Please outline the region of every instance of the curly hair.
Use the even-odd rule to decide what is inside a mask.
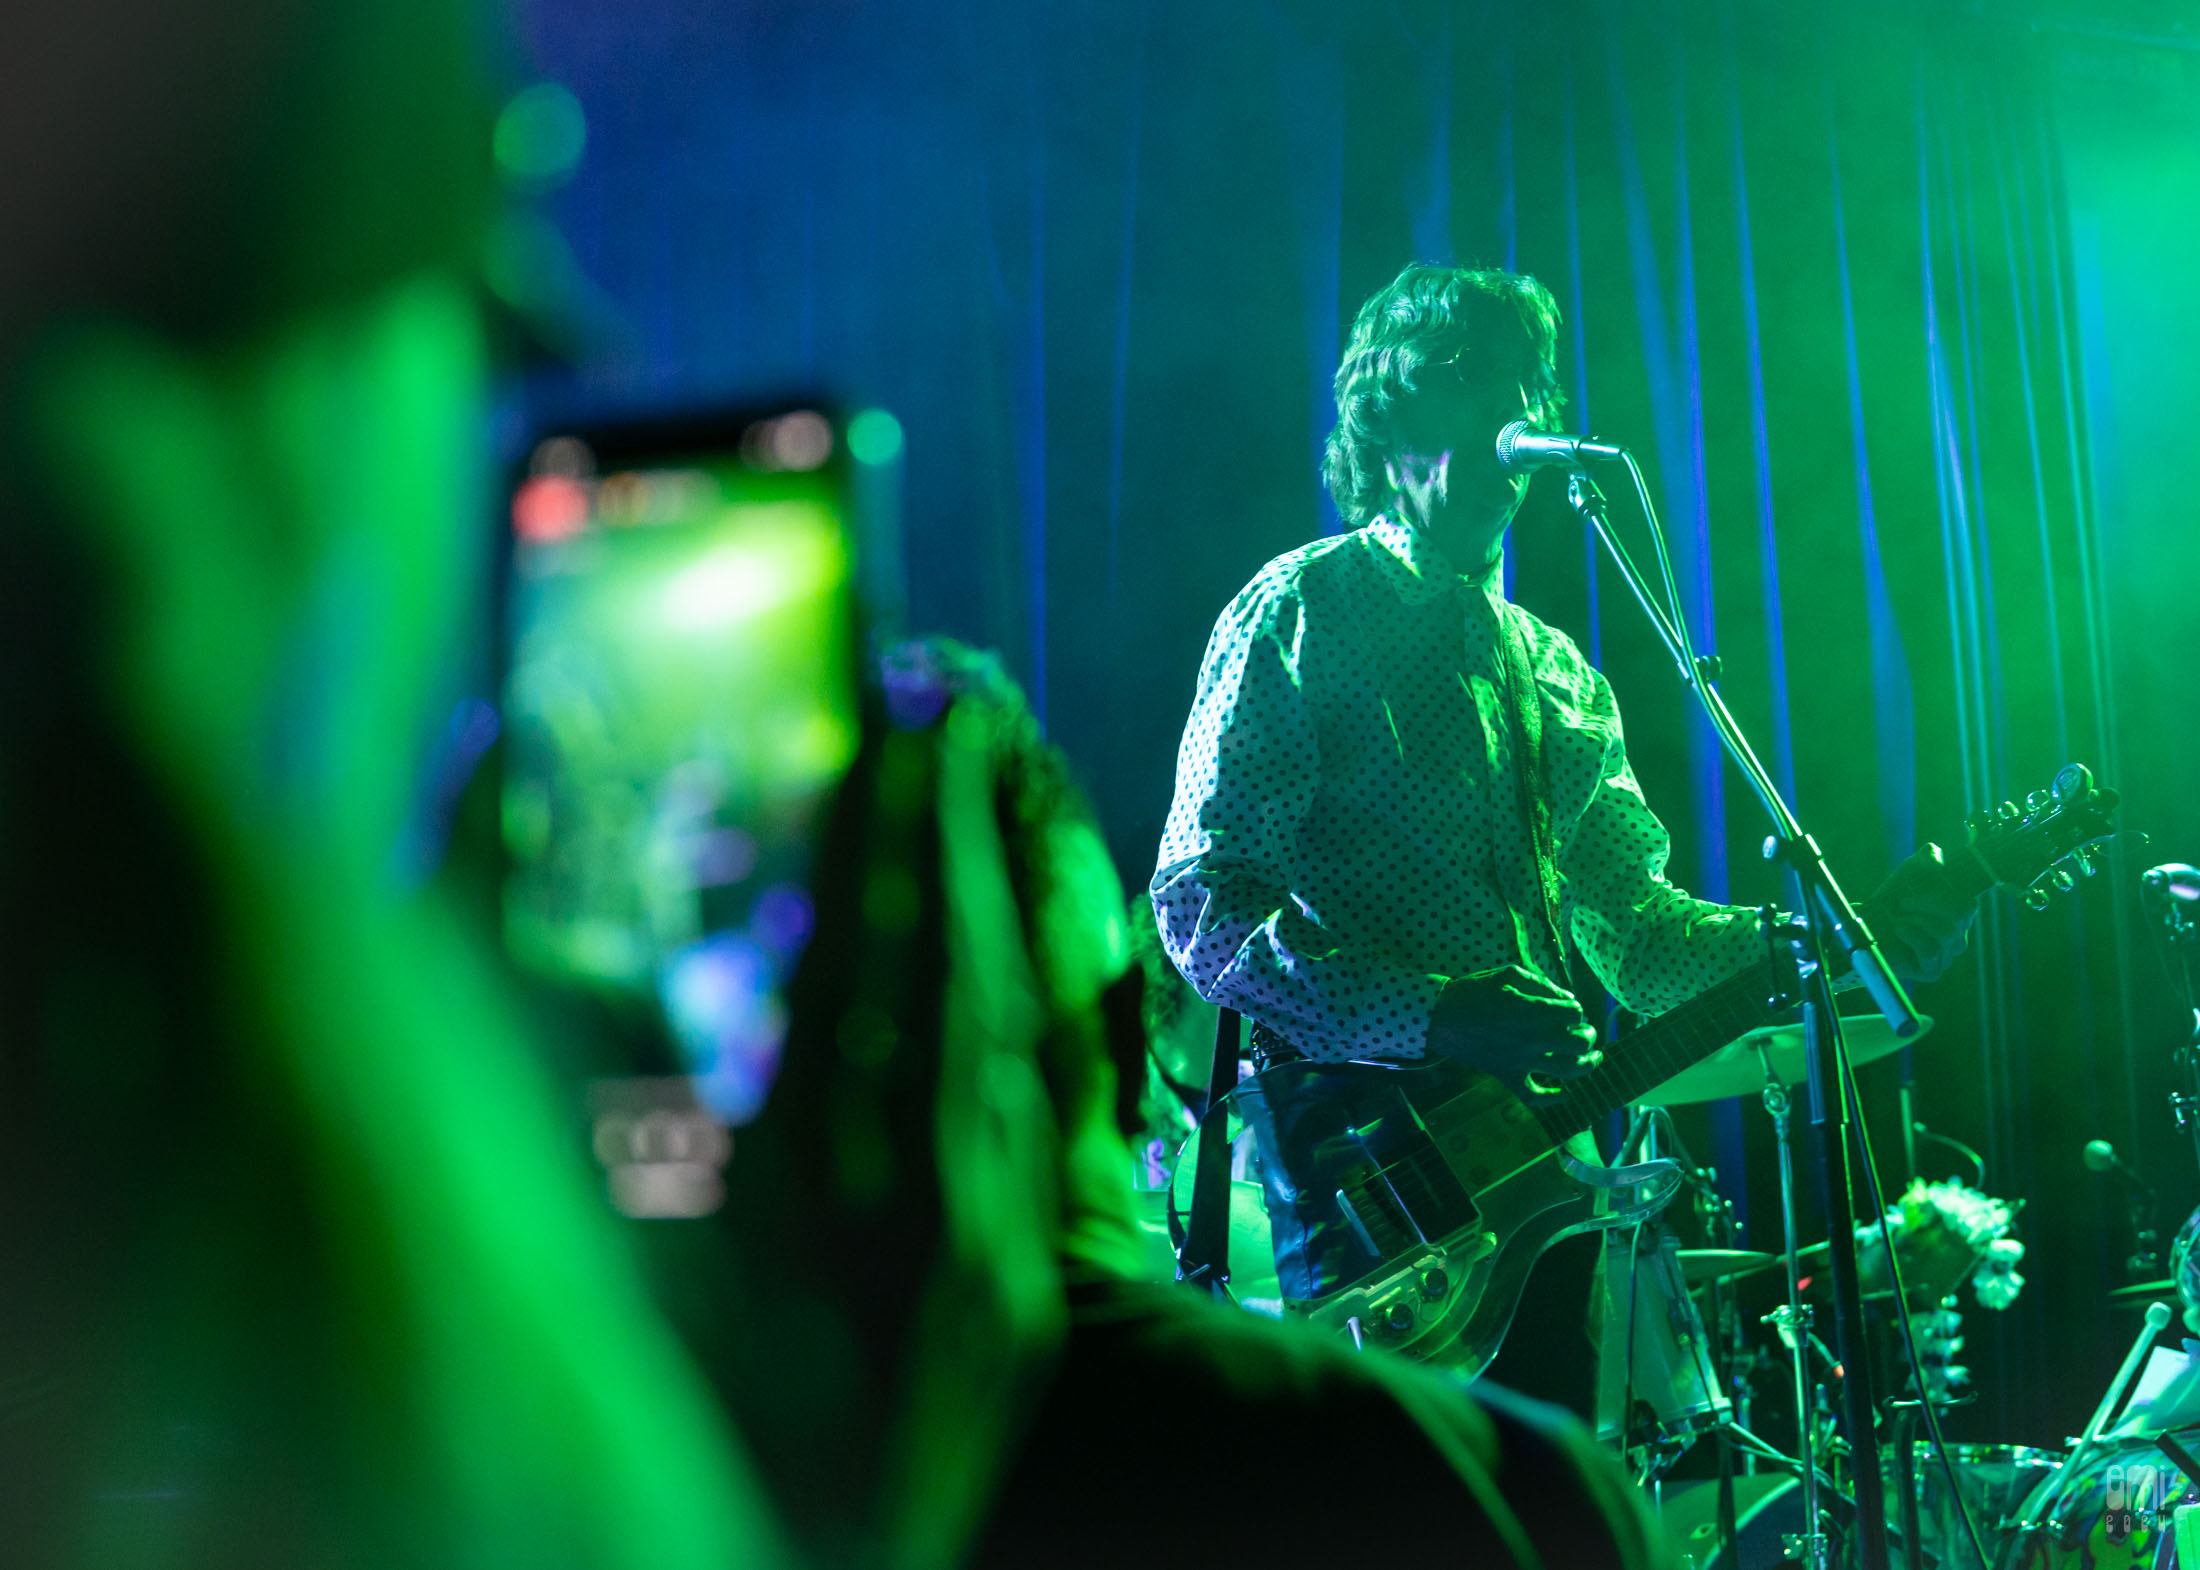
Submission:
[[[1348,527],[1362,526],[1383,509],[1390,493],[1384,462],[1398,448],[1400,414],[1430,385],[1430,374],[1467,356],[1517,371],[1537,413],[1548,419],[1565,401],[1554,366],[1559,313],[1551,293],[1533,277],[1497,270],[1415,264],[1369,298],[1358,311],[1334,382],[1339,420],[1327,443],[1323,477]]]

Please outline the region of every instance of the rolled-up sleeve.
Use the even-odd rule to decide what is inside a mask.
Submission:
[[[1671,847],[1667,831],[1646,803],[1629,766],[1616,702],[1602,674],[1593,672],[1592,724],[1606,735],[1602,775],[1562,849],[1559,861],[1572,937],[1598,977],[1624,1007],[1641,1014],[1660,1014],[1738,971],[1765,950],[1756,910],[1699,900],[1672,885],[1664,875]]]
[[[1257,581],[1226,609],[1210,641],[1179,755],[1176,790],[1151,890],[1161,937],[1174,962],[1205,999],[1259,1018],[1311,1058],[1415,1057],[1424,1051],[1428,1015],[1444,978],[1412,971],[1367,946],[1341,943],[1291,891],[1297,886],[1297,837],[1320,786],[1321,752],[1304,690],[1305,609],[1287,583]]]

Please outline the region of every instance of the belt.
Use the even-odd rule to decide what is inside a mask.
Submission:
[[[1263,1072],[1274,1065],[1303,1059],[1304,1055],[1281,1036],[1261,1022],[1255,1020],[1250,1031],[1249,1054],[1256,1072]]]

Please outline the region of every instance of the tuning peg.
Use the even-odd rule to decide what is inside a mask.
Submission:
[[[2013,801],[2004,801],[1996,810],[1997,821],[2006,822],[2022,816],[2021,811]]]
[[[2067,868],[2057,868],[2050,875],[2048,880],[2055,892],[2066,893],[2075,887],[2076,878]]]
[[[2081,847],[2073,853],[2072,859],[2079,869],[2082,876],[2090,878],[2096,875],[2099,869],[2098,862],[2099,852],[2092,847]]]
[[[2031,813],[2038,813],[2050,806],[2052,800],[2046,791],[2036,789],[2028,794],[2025,800],[2025,809]]]
[[[2051,896],[2045,889],[2035,886],[2027,889],[2021,897],[2023,905],[2034,911],[2044,911],[2051,902]]]

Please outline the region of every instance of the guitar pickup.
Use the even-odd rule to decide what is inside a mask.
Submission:
[[[1394,1351],[1409,1352],[1424,1339],[1439,1347],[1457,1330],[1452,1321],[1462,1310],[1461,1288],[1468,1282],[1471,1269],[1494,1249],[1497,1241],[1492,1233],[1477,1232],[1448,1246],[1431,1246],[1400,1257],[1378,1275],[1312,1300],[1285,1300],[1285,1313],[1332,1332],[1349,1336],[1359,1345],[1375,1344]]]

